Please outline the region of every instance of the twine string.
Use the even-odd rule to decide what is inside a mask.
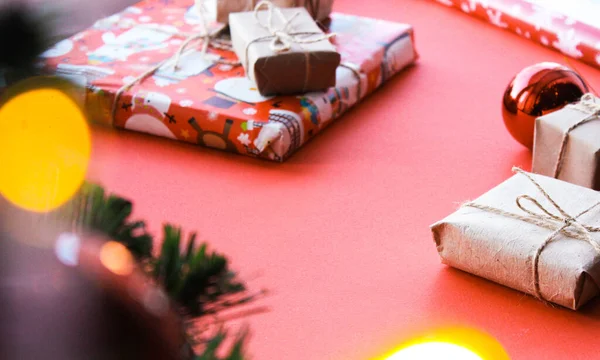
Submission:
[[[569,238],[584,241],[591,245],[594,249],[596,254],[600,254],[600,244],[593,240],[591,233],[600,232],[600,227],[590,226],[579,221],[580,217],[594,209],[600,206],[600,201],[573,217],[561,207],[543,188],[530,174],[518,168],[513,168],[514,172],[521,174],[527,178],[538,190],[542,195],[554,208],[556,212],[551,211],[545,207],[536,199],[528,195],[520,195],[515,200],[518,208],[527,215],[510,212],[491,206],[470,202],[463,205],[463,206],[475,208],[503,216],[523,221],[531,224],[549,229],[553,231],[537,248],[534,254],[532,264],[532,274],[534,286],[534,292],[536,297],[544,301],[544,299],[541,293],[539,277],[539,261],[542,253],[550,242],[556,239],[560,233]],[[527,207],[526,202],[533,206],[534,210]]]
[[[332,38],[336,35],[335,33],[325,34],[321,32],[293,32],[293,22],[302,12],[297,12],[288,19],[283,13],[280,8],[276,6],[269,0],[262,0],[254,7],[254,16],[259,26],[266,30],[270,35],[258,38],[250,42],[247,47],[257,42],[262,41],[271,40],[270,49],[276,53],[286,52],[290,50],[293,44],[308,44],[315,43]],[[260,19],[259,14],[263,8],[266,8],[267,14],[266,22]],[[277,18],[282,25],[279,27],[275,27],[274,18]]]
[[[174,55],[162,61],[148,69],[148,70],[127,82],[120,88],[116,91],[111,111],[111,121],[114,123],[120,97],[127,91],[134,86],[142,82],[164,66],[172,62],[173,68],[179,70],[179,65],[184,51],[194,42],[198,40],[203,40],[201,51],[201,57],[206,58],[209,46],[223,50],[231,50],[231,46],[222,41],[218,41],[214,38],[226,27],[222,26],[210,32],[206,20],[206,10],[204,7],[204,0],[195,0],[200,17],[200,25],[202,29],[201,33],[192,34],[180,32],[167,32],[176,36],[185,36],[186,38],[178,48]],[[223,60],[211,60],[209,61],[231,65],[239,65],[239,62]]]
[[[283,13],[280,8],[276,6],[269,0],[262,0],[254,7],[254,17],[258,25],[264,29],[269,35],[256,38],[248,43],[245,50],[245,62],[246,76],[250,78],[251,74],[249,70],[250,60],[249,52],[252,45],[262,42],[271,41],[269,46],[272,51],[277,54],[291,50],[293,43],[302,46],[306,44],[318,43],[336,36],[335,33],[326,34],[320,31],[315,31],[295,32],[293,26],[293,22],[302,12],[297,12],[288,19]],[[310,77],[309,54],[305,51],[306,62],[305,60],[306,70],[304,89],[306,89]],[[259,14],[264,7],[267,11],[267,18],[265,22],[260,19]],[[282,25],[277,28],[274,23],[274,17],[276,17]]]
[[[591,121],[599,118],[600,114],[600,104],[596,103],[594,95],[588,93],[583,95],[580,101],[576,104],[568,105],[568,107],[578,110],[588,115],[588,116],[569,127],[563,135],[557,160],[555,164],[554,173],[554,178],[558,178],[562,169],[563,164],[570,133],[580,126]]]

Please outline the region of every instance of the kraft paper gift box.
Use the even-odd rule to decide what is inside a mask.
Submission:
[[[45,67],[49,71],[76,81],[86,87],[86,107],[92,121],[118,128],[279,162],[286,160],[314,137],[402,70],[414,63],[418,57],[414,45],[413,31],[411,25],[336,13],[332,14],[328,30],[338,35],[333,39],[342,56],[342,64],[336,69],[336,86],[322,91],[291,96],[262,96],[245,74],[242,66],[222,62],[238,62],[235,53],[229,49],[210,47],[206,56],[202,56],[200,46],[192,46],[182,54],[177,70],[170,63],[116,97],[116,93],[126,84],[174,55],[188,34],[202,31],[191,0],[145,0],[127,8],[123,12],[98,21],[94,26],[59,43],[43,54]],[[224,33],[218,40],[225,45],[231,42]]]
[[[204,0],[204,7],[210,11],[210,13],[215,12],[216,21],[227,24],[231,13],[252,11],[261,0]],[[327,19],[332,11],[333,4],[333,0],[271,0],[274,5],[282,8],[305,7],[313,19],[319,21],[323,21]],[[196,2],[201,4],[201,0]]]
[[[310,16],[307,10],[303,8],[280,9],[269,5],[268,10],[236,13],[230,15],[230,25],[233,47],[249,78],[256,83],[258,90],[263,96],[278,95],[295,95],[310,92],[321,91],[336,85],[336,70],[340,63],[340,55],[323,32]],[[276,47],[284,45],[277,43],[277,35],[268,30],[285,31],[286,25],[283,20],[278,14],[290,20],[289,36],[298,38],[299,42],[291,41],[287,50],[276,51]],[[310,41],[304,44],[299,41]]]
[[[475,200],[460,207],[455,213],[432,225],[433,236],[442,262],[450,266],[565,307],[575,310],[599,294],[600,274],[600,232],[600,193],[589,189],[547,177],[517,170],[515,175]],[[539,257],[538,267],[534,266],[537,253]],[[553,200],[561,210],[553,205]]]
[[[585,94],[579,103],[568,105],[562,109],[536,119],[532,172],[539,174],[554,177],[575,184],[600,191],[600,117],[600,100],[590,94]]]

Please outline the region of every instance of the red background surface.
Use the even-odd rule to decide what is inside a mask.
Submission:
[[[273,293],[258,304],[270,307],[268,312],[247,318],[253,332],[249,349],[255,359],[329,359],[336,360],[371,359],[390,351],[417,331],[447,325],[467,325],[486,331],[498,339],[514,359],[599,359],[597,332],[600,321],[600,302],[594,302],[579,312],[549,307],[528,296],[441,265],[428,226],[455,210],[458,203],[478,196],[511,175],[511,165],[530,168],[531,154],[508,136],[501,119],[501,95],[512,76],[523,67],[541,61],[565,62],[563,56],[451,9],[429,2],[414,0],[337,0],[336,11],[414,24],[420,63],[396,78],[316,138],[284,164],[271,163],[128,132],[95,129],[91,179],[135,200],[136,216],[147,219],[156,233],[164,220],[180,224],[188,230],[198,229],[203,239],[232,257],[233,266],[249,279],[250,288],[268,287]],[[600,71],[573,62],[588,81],[600,88]]]

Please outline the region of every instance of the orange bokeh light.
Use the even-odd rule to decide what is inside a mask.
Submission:
[[[111,241],[103,245],[100,252],[100,261],[107,269],[116,274],[124,276],[132,273],[134,268],[134,260],[132,255],[124,245]]]

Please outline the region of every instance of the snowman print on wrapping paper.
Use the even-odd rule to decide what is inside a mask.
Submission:
[[[126,120],[124,128],[128,130],[145,133],[172,139],[176,139],[176,137],[164,123],[164,119],[170,107],[171,103],[170,97],[164,94],[153,92],[141,92],[136,94],[133,98],[132,111],[135,113]]]
[[[177,33],[177,28],[166,25],[155,25],[153,27],[142,25],[138,25],[130,29],[119,35],[116,35],[112,32],[107,32],[102,35],[102,39],[104,44],[95,50],[87,53],[90,64],[104,63],[108,63],[116,61],[127,61],[128,57],[137,53],[144,51],[150,51],[165,48],[169,45],[165,42],[174,34]]]

